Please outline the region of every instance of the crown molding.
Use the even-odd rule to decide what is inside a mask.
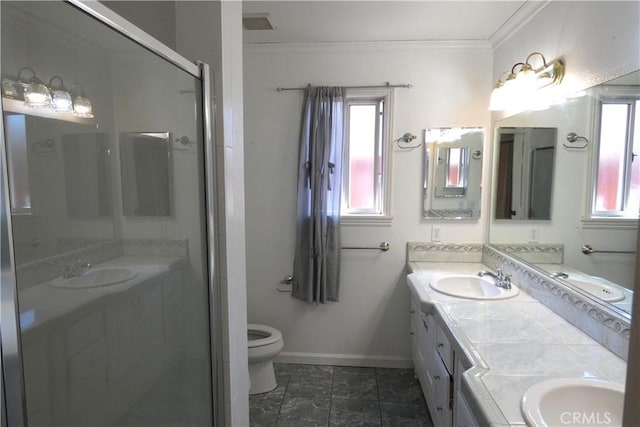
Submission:
[[[290,43],[246,43],[242,46],[246,52],[307,52],[314,51],[318,52],[341,51],[357,51],[361,52],[386,50],[423,49],[484,49],[491,50],[493,46],[486,40],[409,40],[407,41],[384,41],[330,42]]]
[[[518,10],[489,37],[488,41],[494,49],[498,47],[524,26],[540,12],[551,3],[552,0],[536,1],[527,0]]]

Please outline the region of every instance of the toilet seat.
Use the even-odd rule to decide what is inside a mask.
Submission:
[[[265,325],[255,324],[247,324],[248,338],[248,347],[251,348],[266,346],[277,342],[278,341],[282,340],[281,332],[274,328]],[[251,335],[259,336],[257,339],[252,339]]]

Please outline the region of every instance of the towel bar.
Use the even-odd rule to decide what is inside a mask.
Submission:
[[[596,250],[592,248],[589,244],[584,244],[581,249],[583,254],[588,255],[595,253],[601,253],[620,254],[634,254],[637,252],[633,251],[618,251]]]
[[[385,252],[390,250],[390,246],[389,242],[386,242],[386,241],[381,243],[378,247],[371,247],[351,246],[347,246],[340,248],[343,249],[347,249],[366,250],[378,250],[385,251]]]

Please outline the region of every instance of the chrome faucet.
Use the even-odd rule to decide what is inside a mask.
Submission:
[[[497,268],[495,273],[488,271],[480,271],[478,274],[479,277],[489,276],[494,278],[496,286],[506,289],[511,289],[512,285],[511,284],[511,274],[506,274],[499,268]]]
[[[81,259],[77,259],[74,263],[64,266],[63,276],[62,277],[66,279],[74,277],[81,276],[87,269],[91,268],[91,264],[83,261]]]

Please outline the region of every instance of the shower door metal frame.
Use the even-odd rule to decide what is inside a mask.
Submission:
[[[78,0],[63,0],[67,3],[99,21],[201,81],[201,105],[204,165],[205,216],[209,305],[211,364],[212,415],[214,426],[224,426],[224,393],[222,365],[222,333],[217,316],[220,312],[217,238],[218,223],[217,210],[217,191],[215,153],[213,105],[213,76],[209,64],[199,61],[193,63],[97,1]],[[27,418],[21,347],[13,238],[3,117],[0,113],[0,292],[2,308],[0,312],[0,363],[2,368],[0,382],[3,412],[0,426],[27,426]]]

